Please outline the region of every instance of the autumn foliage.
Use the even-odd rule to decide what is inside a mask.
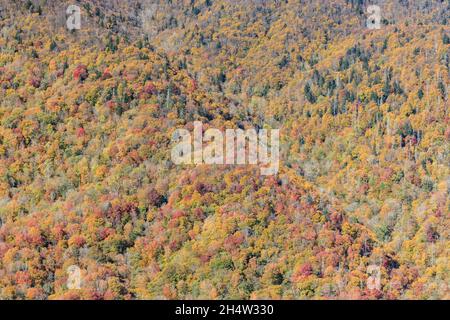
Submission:
[[[158,1],[157,11],[145,10],[145,1],[119,1],[113,9],[107,1],[82,1],[83,29],[69,32],[63,24],[66,1],[22,2],[0,1],[0,73],[0,299],[444,299],[448,299],[449,267],[449,93],[450,51],[447,3],[441,2],[388,1],[384,4],[382,29],[370,30],[365,27],[367,1],[337,0],[327,2],[314,1]],[[279,128],[281,132],[281,165],[277,176],[261,176],[253,165],[177,166],[170,161],[171,137],[176,128],[192,129],[194,120],[213,128]],[[380,267],[381,287],[375,290],[367,287],[367,267],[373,265]],[[81,269],[82,288],[69,290],[67,268],[75,265]]]

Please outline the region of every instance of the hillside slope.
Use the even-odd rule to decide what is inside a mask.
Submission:
[[[449,263],[448,258],[449,203],[449,105],[450,40],[449,1],[404,1],[380,2],[384,19],[381,30],[366,29],[365,1],[181,1],[77,1],[82,9],[82,29],[70,33],[65,27],[65,11],[70,1],[0,1],[0,298],[1,299],[260,299],[264,298],[305,299],[413,299],[448,298]],[[172,133],[178,128],[192,129],[194,121],[203,121],[205,128],[279,128],[281,132],[281,162],[278,176],[262,176],[255,166],[175,166],[170,160]],[[67,289],[67,268],[73,264],[80,268],[83,281],[80,290]],[[367,287],[367,266],[380,266],[382,287],[375,291]]]

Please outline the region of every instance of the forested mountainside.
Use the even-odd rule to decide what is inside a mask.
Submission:
[[[0,1],[0,299],[449,299],[449,269],[450,147],[449,105],[450,55],[449,1],[286,0],[282,1],[169,0],[97,1]],[[279,174],[264,177],[253,165],[175,165],[170,159],[172,133],[178,128],[192,129],[194,121],[201,121],[206,128],[280,128],[281,150]],[[81,8],[81,30],[66,29],[66,8],[73,3]],[[381,29],[367,29],[367,5],[380,5],[382,18]],[[69,289],[67,268],[78,265],[83,283],[80,289]],[[367,286],[368,266],[379,266],[381,286],[375,289]]]

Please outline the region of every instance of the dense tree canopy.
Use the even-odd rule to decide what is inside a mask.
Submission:
[[[180,1],[75,1],[82,9],[82,29],[70,31],[65,28],[67,1],[0,1],[0,15],[0,299],[263,299],[327,299],[346,298],[379,299],[448,298],[449,267],[448,254],[450,189],[449,155],[450,129],[449,122],[450,38],[448,1],[391,1],[382,3],[382,29],[370,30],[365,27],[367,1],[252,1],[198,0]],[[209,128],[279,128],[281,132],[281,162],[278,176],[261,176],[256,166],[187,165],[178,167],[170,161],[171,135],[178,128],[192,129],[193,121],[201,121]],[[381,267],[381,288],[373,290],[367,287],[367,266]],[[72,265],[80,266],[82,279],[81,289],[67,288],[68,268]]]

